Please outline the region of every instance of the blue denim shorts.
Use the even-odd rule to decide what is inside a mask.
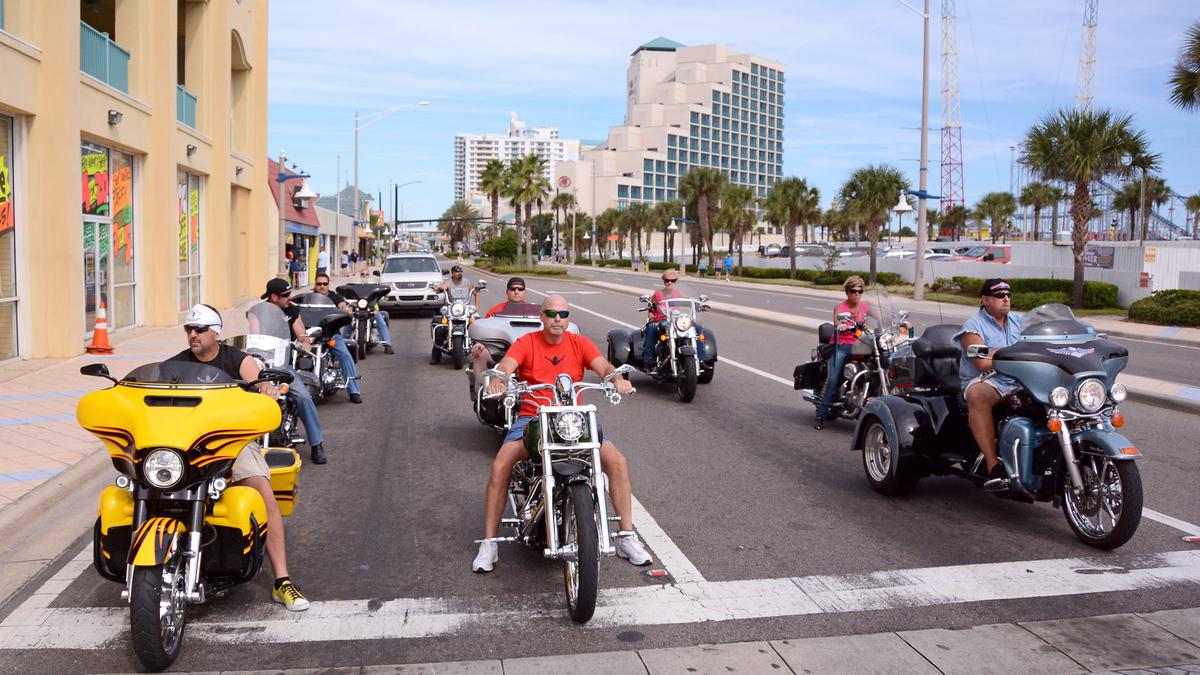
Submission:
[[[504,443],[523,439],[525,429],[531,420],[536,418],[532,416],[523,416],[517,418],[513,423],[510,429],[503,439]],[[601,429],[602,442],[610,440],[607,434]]]

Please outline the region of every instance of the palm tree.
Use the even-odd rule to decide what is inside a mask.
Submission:
[[[820,196],[817,187],[810,187],[804,179],[795,177],[788,177],[777,182],[772,188],[766,199],[768,218],[784,223],[785,240],[789,247],[789,277],[794,280],[796,276],[795,256],[796,228],[800,224],[816,222],[821,214],[819,204]]]
[[[727,175],[713,167],[699,167],[691,170],[683,178],[680,184],[680,191],[688,201],[689,207],[696,208],[700,239],[707,247],[710,268],[715,269],[715,256],[713,250],[711,221],[715,211],[718,199],[728,181]]]
[[[437,227],[450,239],[451,251],[455,250],[455,245],[465,239],[468,233],[474,229],[475,219],[479,218],[479,212],[464,200],[456,200],[442,215]]]
[[[1089,223],[1093,207],[1089,189],[1093,181],[1109,176],[1127,175],[1132,164],[1150,169],[1157,168],[1159,157],[1151,153],[1144,133],[1133,127],[1132,116],[1125,114],[1118,114],[1106,109],[1095,111],[1061,109],[1047,115],[1027,132],[1024,142],[1027,162],[1031,169],[1044,180],[1065,182],[1072,187],[1072,241],[1074,257],[1074,278],[1073,301],[1075,308],[1081,308],[1083,303],[1084,259]]]
[[[645,256],[642,240],[642,236],[647,226],[651,221],[652,214],[651,207],[643,202],[632,202],[624,211],[624,223],[631,238],[630,246],[631,252],[631,257],[638,257],[644,260]]]
[[[976,213],[979,220],[989,222],[992,243],[995,243],[998,237],[1002,236],[1006,238],[1009,225],[1017,207],[1016,201],[1011,193],[1005,192],[991,192],[984,195],[976,205]]]
[[[1185,209],[1191,213],[1193,233],[1193,240],[1200,240],[1200,193],[1188,197],[1185,202]]]
[[[672,249],[669,245],[669,227],[673,220],[683,209],[683,204],[678,200],[670,200],[656,203],[651,210],[650,219],[652,229],[663,231],[664,263],[673,260]]]
[[[742,275],[743,259],[742,242],[745,234],[754,223],[755,215],[752,209],[755,199],[752,189],[748,187],[736,185],[728,185],[722,194],[721,206],[716,217],[729,234],[730,252],[737,241],[738,269],[738,275]]]
[[[576,199],[573,193],[562,192],[555,195],[550,204],[555,214],[555,220],[562,225],[566,224],[569,211],[576,206]],[[562,220],[558,221],[558,215],[561,211],[562,216]],[[572,252],[571,260],[573,263],[574,257]]]
[[[1168,81],[1170,91],[1169,96],[1171,103],[1186,111],[1200,111],[1200,21],[1196,21],[1187,29],[1176,64]]]
[[[524,222],[529,223],[532,217],[532,210],[535,204],[540,211],[548,196],[550,188],[549,182],[544,176],[546,161],[535,154],[528,154],[513,163],[514,176],[519,202],[524,208]],[[532,236],[525,236],[525,265],[527,269],[532,269]]]
[[[881,225],[889,220],[892,207],[901,191],[909,188],[909,183],[898,169],[886,164],[866,166],[855,171],[841,188],[839,198],[853,215],[866,223],[869,246],[870,268],[870,284],[876,283],[876,254]]]
[[[1169,201],[1172,193],[1162,176],[1148,176],[1143,178],[1144,187],[1142,191],[1143,199],[1141,211],[1141,239],[1145,240],[1148,235],[1148,225],[1153,210],[1151,206],[1161,207]]]
[[[963,230],[969,221],[971,216],[970,212],[964,205],[956,204],[945,209],[940,217],[942,225],[953,234],[954,239],[957,240],[961,238]]]
[[[1039,240],[1041,211],[1051,202],[1051,187],[1047,182],[1036,181],[1026,184],[1020,193],[1020,205],[1033,208],[1033,225],[1032,229],[1034,242]]]
[[[1114,194],[1112,202],[1112,208],[1121,212],[1129,212],[1129,240],[1135,239],[1137,216],[1136,215],[1139,208],[1140,192],[1140,184],[1136,181],[1129,181],[1123,185],[1119,191]]]
[[[596,239],[595,245],[600,255],[601,259],[607,259],[609,237],[618,231],[622,215],[621,211],[614,207],[610,207],[596,217],[595,221]]]
[[[518,177],[519,166],[514,162],[506,166],[503,178],[501,194],[509,201],[509,205],[514,209],[514,223],[516,242],[516,263],[519,267],[522,263],[522,222],[521,199],[522,195],[520,181]]]
[[[496,159],[488,161],[480,176],[480,189],[489,197],[491,208],[491,236],[499,236],[498,219],[499,202],[501,194],[505,189],[506,168],[502,160]]]
[[[1057,234],[1059,219],[1059,211],[1060,205],[1067,197],[1066,191],[1061,187],[1054,184],[1050,184],[1048,195],[1052,213],[1052,221],[1050,237],[1053,242]]]

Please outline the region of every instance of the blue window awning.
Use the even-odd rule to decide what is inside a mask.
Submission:
[[[318,235],[319,227],[300,223],[292,221],[285,221],[285,232],[315,237]]]

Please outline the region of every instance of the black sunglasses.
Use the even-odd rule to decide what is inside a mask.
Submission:
[[[184,325],[185,334],[190,333],[196,333],[197,335],[205,333],[209,331],[211,327],[206,325],[200,326],[188,325]]]
[[[526,290],[524,286],[511,286],[506,290],[516,292],[522,291]]]
[[[669,284],[676,283],[677,279],[664,279],[664,284]]]
[[[549,318],[561,318],[565,319],[569,317],[570,311],[568,310],[561,310],[545,309],[542,313]]]
[[[1011,293],[1007,292],[1000,292],[996,293],[990,294],[990,297],[994,298],[999,299],[1011,298]]]
[[[853,288],[846,291],[849,294],[861,294],[864,292],[862,288]]]

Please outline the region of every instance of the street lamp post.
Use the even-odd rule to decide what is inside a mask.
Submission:
[[[903,228],[903,214],[913,211],[913,207],[907,201],[905,193],[901,191],[898,202],[892,209],[898,216],[898,234]],[[890,229],[889,231],[889,244],[890,242]]]
[[[374,113],[364,116],[360,116],[359,112],[355,109],[354,140],[354,164],[355,210],[354,220],[362,220],[362,205],[359,198],[359,180],[358,176],[359,162],[359,134],[360,130],[391,115],[400,110],[417,106],[429,106],[430,102],[425,100],[405,104],[383,111]],[[357,232],[355,232],[355,240],[357,237]]]
[[[918,301],[923,299],[924,291],[923,275],[924,269],[923,263],[927,232],[928,147],[929,52],[929,30],[930,4],[929,0],[924,0],[922,12],[903,0],[896,0],[923,18],[922,108],[921,113],[919,187],[918,227],[916,249],[913,298]]]

